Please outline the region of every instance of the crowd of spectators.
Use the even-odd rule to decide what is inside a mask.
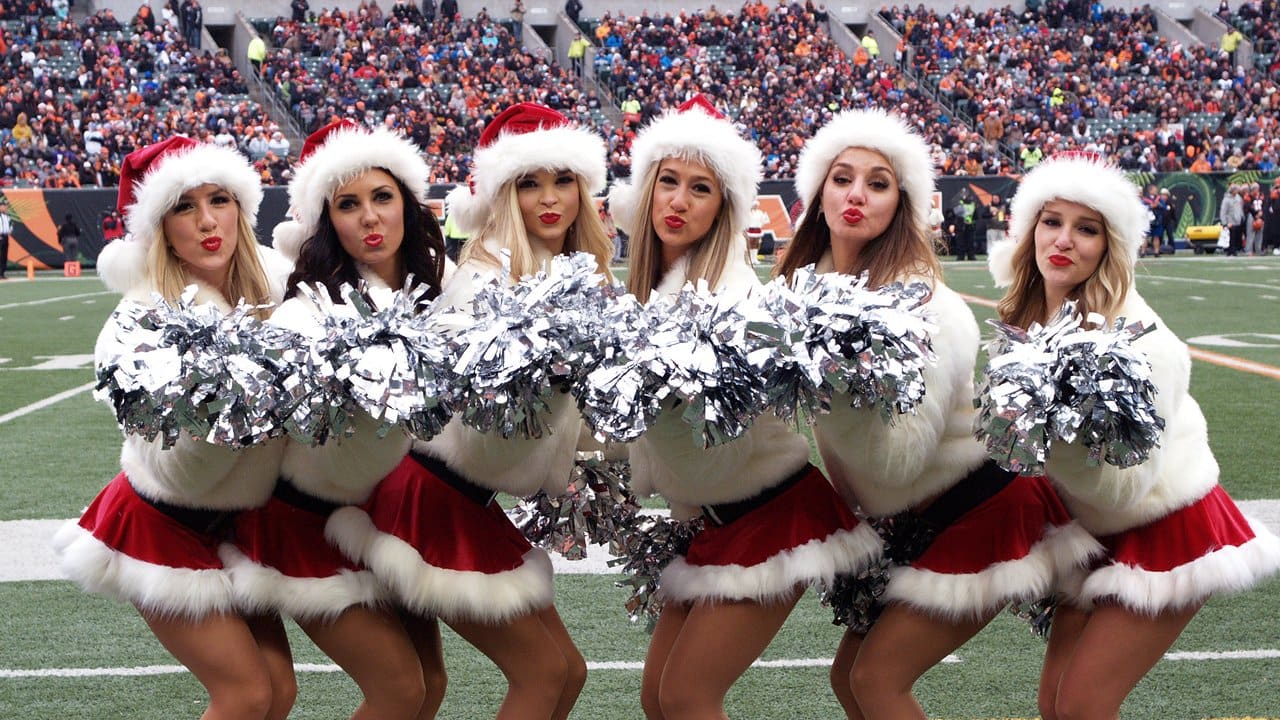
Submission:
[[[963,7],[942,15],[922,7],[890,7],[880,12],[907,40],[914,71],[937,90],[941,99],[981,132],[981,141],[948,147],[946,172],[970,171],[963,166],[987,165],[992,158],[1014,156],[1022,170],[1059,150],[1085,149],[1113,156],[1127,169],[1147,171],[1224,171],[1241,169],[1274,170],[1280,155],[1280,136],[1276,131],[1280,103],[1275,72],[1236,64],[1233,55],[1215,44],[1185,47],[1160,36],[1150,7],[1124,11],[1081,0],[1050,0],[1018,14],[1007,7],[980,12]]]
[[[698,92],[709,94],[764,152],[767,178],[791,177],[803,142],[834,113],[851,107],[884,106],[905,115],[932,144],[941,175],[1018,174],[1056,151],[1081,148],[1114,156],[1126,168],[1145,171],[1275,170],[1280,158],[1280,111],[1277,0],[1222,1],[1218,14],[1233,32],[1253,43],[1256,64],[1241,63],[1226,43],[1185,46],[1160,36],[1151,9],[1120,10],[1085,0],[1032,0],[1021,13],[1007,7],[976,12],[964,5],[942,13],[921,6],[885,6],[879,14],[904,37],[883,55],[870,36],[847,55],[829,34],[826,8],[812,0],[748,0],[742,7],[624,17],[613,13],[581,21],[582,35],[565,41],[595,46],[594,67],[561,67],[543,52],[524,47],[512,23],[481,14],[463,18],[455,1],[365,0],[355,10],[311,9],[308,0],[291,0],[291,14],[260,24],[272,47],[260,65],[262,79],[293,115],[304,134],[338,116],[402,130],[426,150],[434,183],[462,182],[485,118],[518,101],[541,102],[600,130],[608,139],[612,174],[629,174],[629,144],[642,123]],[[157,14],[145,3],[132,18],[121,20],[106,8],[78,23],[68,17],[66,0],[18,0],[0,7],[0,184],[63,187],[115,185],[119,162],[130,150],[176,132],[236,147],[254,160],[267,183],[287,182],[291,144],[247,93],[246,85],[223,49],[199,50],[199,0],[169,0]],[[592,72],[607,92],[600,98],[581,81],[580,71]],[[602,102],[621,109],[621,122],[608,122]]]
[[[280,183],[287,168],[285,154],[271,155],[280,149],[275,126],[268,123],[261,107],[247,98],[245,84],[227,54],[220,50],[193,51],[183,35],[182,8],[172,1],[158,17],[145,5],[133,18],[122,21],[107,7],[77,23],[48,0],[26,0],[20,3],[0,5],[0,180],[0,185],[57,188],[117,185],[120,161],[132,150],[177,132],[238,147],[256,159],[265,179]]]
[[[483,12],[469,19],[458,16],[456,5],[442,4],[432,20],[427,20],[413,3],[396,0],[385,13],[374,0],[348,12],[330,9],[304,17],[276,18],[270,29],[272,46],[261,71],[307,133],[335,117],[348,117],[403,130],[427,152],[432,182],[452,183],[467,179],[470,155],[487,118],[516,102],[539,102],[608,134],[613,130],[600,111],[600,97],[584,88],[575,75],[552,60],[518,45],[509,23],[498,22]]]

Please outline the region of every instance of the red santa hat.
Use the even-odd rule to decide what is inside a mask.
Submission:
[[[254,228],[263,193],[258,174],[244,157],[232,149],[199,142],[183,136],[175,136],[131,152],[121,165],[117,209],[124,219],[127,236],[104,247],[97,260],[98,273],[110,289],[124,293],[143,282],[146,277],[146,259],[150,246],[160,238],[164,215],[175,206],[184,192],[206,184],[216,185],[231,193],[238,202],[240,212],[248,227]]]
[[[538,170],[569,170],[576,174],[585,185],[588,194],[593,196],[604,190],[607,176],[605,142],[596,132],[572,124],[567,118],[551,108],[533,103],[519,103],[509,107],[492,119],[481,135],[475,150],[470,184],[453,189],[446,198],[446,206],[459,230],[469,235],[479,232],[499,197],[500,190],[508,182]]]
[[[757,195],[758,184],[762,179],[762,155],[755,145],[742,137],[730,122],[703,95],[699,94],[647,125],[638,133],[631,147],[631,180],[618,182],[610,192],[610,209],[617,225],[630,235],[634,235],[645,208],[639,207],[645,189],[637,186],[664,158],[675,158],[703,163],[714,173],[732,207],[733,232],[740,233],[748,226],[751,206]]]
[[[1047,202],[1057,199],[1082,204],[1101,214],[1114,241],[1112,247],[1119,247],[1131,263],[1135,263],[1148,230],[1147,207],[1141,202],[1139,189],[1118,167],[1097,154],[1081,152],[1068,152],[1055,155],[1039,164],[1022,179],[1010,205],[1010,222],[1007,238],[988,246],[988,265],[997,286],[1009,286],[1014,280],[1012,257],[1019,242],[1032,242],[1032,232],[1040,211]]]
[[[429,169],[418,147],[400,135],[386,128],[366,129],[349,120],[335,120],[312,133],[305,141],[288,188],[291,218],[277,225],[273,232],[273,246],[291,260],[296,261],[302,244],[315,234],[326,203],[340,187],[365,171],[376,168],[386,170],[404,185],[419,203],[426,203],[429,186]]]
[[[897,115],[875,108],[840,112],[805,143],[798,162],[795,183],[799,198],[805,205],[805,212],[821,191],[831,165],[839,154],[849,148],[865,148],[878,152],[888,160],[900,186],[907,194],[912,215],[919,227],[928,229],[932,198],[935,187],[935,170],[928,145],[921,136]]]

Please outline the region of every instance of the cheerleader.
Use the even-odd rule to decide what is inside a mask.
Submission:
[[[237,525],[236,544],[242,556],[231,567],[245,601],[292,617],[322,651],[348,672],[365,697],[353,718],[432,718],[442,701],[446,682],[438,623],[429,616],[397,614],[373,574],[347,558],[327,540],[337,508],[366,502],[379,482],[399,464],[409,450],[409,436],[399,428],[379,437],[379,421],[362,412],[353,416],[354,435],[314,446],[288,441],[272,499],[262,509],[243,515]],[[319,333],[326,312],[299,293],[299,284],[318,285],[336,304],[331,311],[344,316],[356,315],[339,290],[344,283],[354,288],[363,280],[375,304],[411,283],[428,287],[427,299],[439,294],[446,262],[442,237],[435,216],[425,206],[428,172],[419,150],[410,142],[386,129],[368,130],[342,119],[317,130],[306,140],[289,189],[292,218],[275,228],[275,246],[296,261],[284,302],[271,321],[306,334]]]
[[[133,604],[162,645],[200,681],[210,695],[204,719],[286,718],[297,694],[291,654],[282,622],[277,615],[242,613],[237,606],[231,578],[219,551],[237,513],[266,503],[280,467],[283,441],[277,440],[239,450],[209,444],[183,432],[171,448],[134,434],[124,435],[120,471],[78,520],[61,528],[54,540],[64,574],[84,588]],[[99,257],[98,270],[108,287],[124,295],[124,303],[152,303],[156,292],[170,302],[178,300],[186,286],[196,286],[195,302],[229,312],[238,300],[264,306],[280,301],[288,264],[270,249],[259,247],[253,229],[263,192],[254,169],[235,152],[176,136],[128,154],[122,166],[118,205],[130,237],[107,246]],[[98,337],[95,354],[100,365],[108,360],[118,328],[114,314]]]
[[[773,638],[808,585],[863,568],[877,556],[881,545],[873,529],[860,523],[809,459],[808,442],[773,415],[762,416],[737,440],[705,450],[695,444],[678,408],[667,408],[651,429],[631,446],[632,482],[637,494],[661,493],[677,519],[703,518],[705,524],[684,555],[674,560],[659,577],[663,603],[646,658],[641,691],[642,707],[649,718],[724,718],[724,695]],[[746,300],[761,286],[749,260],[745,232],[761,171],[761,154],[700,94],[641,130],[632,147],[632,182],[618,184],[609,195],[611,208],[631,239],[629,290],[642,302],[680,291],[689,282],[705,281],[713,291]]]
[[[1150,362],[1156,413],[1166,422],[1157,446],[1145,462],[1129,468],[1087,464],[1085,447],[1055,444],[1045,468],[1072,513],[1105,547],[1105,555],[1073,576],[1054,616],[1040,685],[1039,706],[1044,718],[1117,718],[1124,699],[1166,652],[1210,595],[1245,590],[1280,569],[1280,540],[1259,523],[1244,516],[1219,484],[1219,469],[1208,443],[1205,418],[1188,390],[1191,366],[1188,349],[1134,289],[1134,268],[1147,228],[1146,211],[1135,188],[1117,167],[1090,155],[1052,157],[1023,178],[1011,205],[1010,237],[992,248],[989,264],[997,285],[1009,287],[997,308],[1002,320],[1023,328],[1052,319],[1066,300],[1075,300],[1079,313],[1100,313],[1108,324],[1120,317],[1156,327],[1133,343]]]
[[[586,665],[555,608],[551,563],[546,553],[530,545],[495,500],[499,492],[525,497],[541,489],[556,497],[567,490],[581,420],[570,396],[557,390],[550,402],[550,432],[540,439],[509,438],[479,432],[454,419],[434,440],[416,441],[408,458],[362,507],[340,511],[342,547],[368,565],[411,612],[436,615],[497,664],[507,679],[508,689],[497,718],[566,719],[585,683]],[[592,254],[604,273],[613,248],[594,209],[593,196],[605,183],[605,150],[601,137],[570,124],[561,114],[537,104],[520,103],[499,114],[487,125],[477,145],[471,184],[454,189],[445,203],[460,230],[471,237],[441,300],[465,313],[482,284],[496,280],[508,283],[544,268],[553,255],[582,251]],[[509,271],[503,268],[502,251],[509,253]]]
[[[801,152],[796,181],[797,192],[807,205],[788,252],[775,273],[788,277],[803,265],[816,264],[817,272],[867,273],[872,288],[896,281],[921,281],[933,288],[926,309],[936,330],[931,334],[936,363],[924,370],[925,397],[915,411],[885,423],[876,407],[852,408],[848,399],[834,398],[830,415],[818,416],[813,435],[833,481],[850,504],[876,519],[905,514],[902,521],[925,527],[934,539],[907,564],[893,569],[884,598],[888,604],[869,630],[851,627],[842,638],[831,672],[831,684],[849,719],[925,717],[911,693],[915,680],[982,629],[1011,600],[1034,600],[1049,593],[1055,577],[1087,561],[1097,544],[1076,525],[1044,477],[1016,477],[986,460],[983,446],[972,436],[974,363],[980,346],[977,322],[961,297],[945,285],[930,239],[929,213],[934,184],[933,164],[924,140],[896,116],[877,110],[841,112],[813,136]],[[885,552],[900,559],[906,550],[898,539]]]

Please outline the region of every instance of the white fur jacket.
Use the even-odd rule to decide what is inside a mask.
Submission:
[[[1209,446],[1205,419],[1196,401],[1188,394],[1191,362],[1187,347],[1132,288],[1117,316],[1155,324],[1157,329],[1135,341],[1134,347],[1145,354],[1152,368],[1151,379],[1157,390],[1154,400],[1157,413],[1166,423],[1157,448],[1152,451],[1146,463],[1123,469],[1104,463],[1097,467],[1085,466],[1086,451],[1078,445],[1054,445],[1046,471],[1063,495],[1064,502],[1085,528],[1098,536],[1140,526],[1199,500],[1219,482],[1219,468]]]
[[[410,437],[399,427],[392,428],[382,438],[376,434],[382,423],[364,412],[357,412],[350,418],[355,434],[315,446],[303,445],[289,438],[285,448],[280,474],[301,490],[318,498],[341,504],[358,504],[366,499],[380,480],[393,470],[409,451]],[[297,295],[285,301],[273,314],[269,322],[308,336],[318,335],[322,326],[323,311],[303,296]],[[360,275],[368,284],[370,294],[376,304],[384,304],[381,298],[389,298],[392,290],[366,266],[359,266]],[[356,311],[346,304],[334,306],[334,311],[355,317]]]
[[[483,487],[517,496],[526,496],[542,489],[554,497],[566,491],[574,460],[581,419],[571,395],[556,389],[549,399],[551,434],[538,439],[516,438],[505,439],[498,435],[482,433],[467,426],[455,417],[438,436],[428,441],[415,441],[414,449],[439,459],[468,480]],[[476,259],[470,259],[461,264],[448,283],[442,296],[443,303],[463,311],[469,310],[471,301],[481,287],[502,272],[500,268]],[[537,262],[544,266],[551,258],[551,254],[535,240],[531,240]],[[488,238],[484,243],[487,250],[497,257],[500,244]]]
[[[760,416],[748,431],[733,441],[705,449],[696,441],[691,427],[680,418],[683,406],[665,410],[654,425],[630,446],[633,490],[643,496],[657,492],[668,500],[674,517],[685,519],[698,515],[698,506],[745,500],[778,483],[807,464],[809,457],[808,443],[783,421],[770,414]],[[744,299],[758,291],[761,283],[746,258],[744,241],[732,252],[715,290],[719,293],[731,293]],[[688,264],[687,256],[677,262],[665,275],[653,294],[653,298],[676,293],[686,284]]]
[[[929,316],[936,328],[931,341],[938,361],[924,370],[925,396],[914,414],[896,415],[892,426],[883,422],[878,409],[850,408],[848,397],[833,397],[831,414],[818,416],[813,433],[831,481],[847,501],[874,517],[894,514],[950,488],[985,461],[985,449],[972,435],[975,362],[979,346],[979,330],[973,314],[960,296],[939,281],[934,283],[932,296],[926,307]],[[833,271],[829,252],[818,265],[819,272]]]
[[[246,509],[261,506],[270,495],[277,478],[284,446],[284,440],[274,440],[257,446],[235,450],[198,440],[184,431],[173,446],[166,449],[159,438],[149,442],[137,435],[125,434],[121,452],[121,467],[138,493],[148,498],[190,508],[222,510]],[[139,272],[106,280],[108,286],[124,295],[123,302],[152,303],[155,289]],[[290,267],[289,262],[268,248],[260,248],[262,261],[268,276],[271,300],[279,302]],[[115,321],[110,319],[102,330],[95,345],[95,359],[99,367],[106,361],[114,343]],[[233,307],[219,291],[195,281],[198,288],[197,304],[213,304],[228,313]]]

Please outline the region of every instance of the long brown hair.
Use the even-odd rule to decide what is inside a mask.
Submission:
[[[1001,321],[1024,328],[1035,322],[1043,323],[1049,320],[1051,309],[1047,307],[1043,277],[1036,263],[1034,234],[1044,207],[1039,210],[1026,237],[1016,238],[1017,244],[1010,260],[1013,273],[1013,282],[996,306]],[[1077,311],[1086,319],[1090,313],[1100,313],[1110,322],[1114,320],[1134,282],[1133,268],[1103,215],[1101,223],[1106,240],[1104,255],[1094,273],[1069,293],[1066,299],[1077,301]]]
[[[867,272],[871,287],[877,287],[906,276],[923,276],[935,280],[942,278],[942,270],[932,246],[930,233],[914,221],[907,192],[899,186],[899,197],[893,218],[883,234],[869,242],[859,254],[859,265],[853,272]],[[773,275],[790,279],[797,269],[820,261],[831,245],[831,232],[821,208],[822,187],[816,197],[812,198],[782,262],[775,267]]]
[[[661,243],[652,222],[652,206],[658,174],[661,165],[660,161],[654,162],[641,180],[643,184],[639,207],[633,210],[637,213],[635,236],[630,241],[629,275],[626,288],[641,302],[647,302],[652,292],[662,280]],[[721,204],[715,220],[704,238],[690,249],[688,280],[693,281],[705,279],[710,287],[716,287],[726,266],[735,240],[732,219],[734,209],[732,200],[721,189]],[[723,182],[717,178],[717,182],[723,186]]]

